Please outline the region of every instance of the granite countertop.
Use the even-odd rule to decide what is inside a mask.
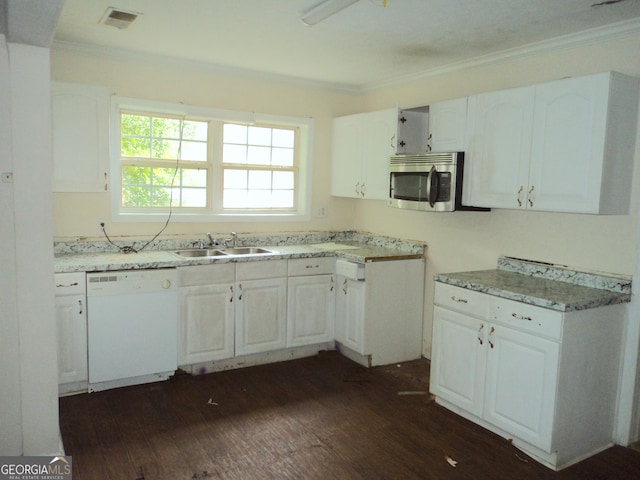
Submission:
[[[631,280],[627,278],[581,272],[561,267],[514,259],[501,258],[497,269],[443,274],[434,276],[436,281],[516,301],[564,312],[595,308],[602,306],[629,302],[631,298]]]
[[[414,249],[401,249],[394,246],[375,245],[354,241],[328,242],[314,244],[286,245],[258,245],[274,253],[264,254],[236,255],[204,257],[181,257],[172,250],[146,250],[138,253],[98,252],[93,251],[70,253],[57,253],[54,259],[55,273],[78,272],[83,271],[87,272],[137,269],[170,268],[193,265],[280,259],[334,256],[360,263],[420,258],[424,258],[424,250],[418,252]]]

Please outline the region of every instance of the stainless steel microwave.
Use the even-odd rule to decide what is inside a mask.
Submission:
[[[449,212],[457,210],[489,210],[484,208],[467,207],[462,205],[462,185],[464,169],[464,152],[447,152],[445,153],[430,153],[415,155],[395,155],[390,157],[389,168],[389,196],[386,204],[392,207],[424,211],[443,212]]]

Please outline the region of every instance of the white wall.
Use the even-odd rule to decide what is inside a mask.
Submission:
[[[1,282],[2,320],[2,349],[0,356],[2,367],[2,413],[0,417],[0,455],[53,455],[61,452],[58,422],[57,346],[54,310],[51,187],[52,174],[50,108],[49,49],[10,43],[0,53],[0,85],[4,86],[0,100],[2,152],[1,171],[12,175],[12,183],[0,183],[2,240],[0,244],[3,273]]]

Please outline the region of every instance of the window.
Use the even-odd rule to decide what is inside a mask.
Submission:
[[[310,177],[309,173],[312,120],[251,114],[115,98],[112,105],[112,152],[111,181],[113,215],[115,220],[132,221],[158,221],[169,213],[176,221],[255,220],[304,220],[309,218]]]

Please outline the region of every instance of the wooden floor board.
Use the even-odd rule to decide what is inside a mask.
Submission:
[[[146,480],[357,479],[443,479],[628,480],[640,478],[640,451],[617,446],[560,472],[554,472],[538,464],[503,439],[437,405],[427,393],[429,362],[425,359],[367,370],[332,351],[311,358],[196,376],[178,374],[169,381],[60,398],[61,430],[67,454],[73,456],[74,480]],[[446,460],[447,455],[459,463],[453,468]]]

